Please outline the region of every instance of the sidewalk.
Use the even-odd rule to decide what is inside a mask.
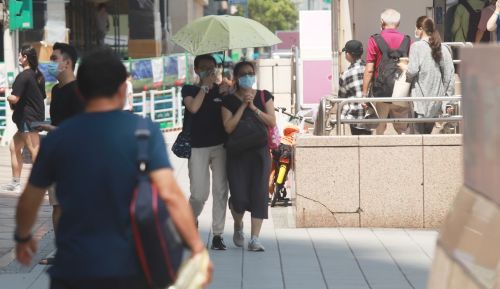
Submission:
[[[435,231],[393,229],[339,229],[335,228],[315,229],[294,229],[293,208],[273,208],[270,212],[270,219],[264,222],[261,238],[267,252],[251,252],[235,247],[232,241],[233,226],[230,213],[227,214],[225,239],[228,251],[210,251],[214,266],[214,281],[208,288],[227,289],[244,288],[325,289],[425,289],[429,269],[431,265],[437,235]],[[9,263],[0,263],[0,289],[48,289],[47,266],[35,265],[31,268],[21,268],[16,262]],[[12,249],[12,233],[15,202],[15,197],[0,193],[0,226],[0,248],[5,248]],[[42,220],[39,227],[47,230],[43,236],[41,244],[44,249],[38,253],[37,260],[53,252],[53,234],[50,229],[50,207],[44,206],[40,215]],[[186,160],[170,157],[183,192],[189,192],[189,184]],[[210,247],[211,199],[199,220],[202,237]],[[245,234],[248,238],[250,232],[250,217],[245,216]],[[175,134],[168,133],[167,140],[170,144],[174,141]],[[0,260],[6,259],[5,249],[0,254]],[[0,176],[6,172],[3,164],[0,168]],[[6,148],[0,148],[0,156],[4,155]]]

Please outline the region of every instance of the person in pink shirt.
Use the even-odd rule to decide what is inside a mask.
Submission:
[[[475,43],[485,42],[483,36],[486,34],[484,33],[490,33],[487,29],[487,23],[495,11],[495,6],[496,0],[491,0],[489,5],[482,9],[481,12],[481,16],[476,35]],[[495,38],[493,37],[486,37],[487,41],[486,42],[489,42]],[[497,36],[493,33],[491,33],[491,36]]]
[[[400,13],[393,9],[388,9],[381,13],[381,30],[380,34],[387,45],[389,49],[397,49],[401,47],[406,36],[398,31],[401,17]],[[366,66],[363,81],[363,97],[367,97],[371,86],[373,82],[378,76],[379,72],[378,69],[381,63],[383,54],[375,39],[373,34],[368,41],[368,47],[366,57]],[[377,102],[376,107],[379,117],[380,118],[408,118],[411,114],[411,108],[400,106],[390,103]],[[408,123],[393,123],[394,128],[398,134],[406,133],[408,129]],[[376,134],[384,134],[387,124],[385,123],[380,123],[376,130]],[[407,51],[403,51],[408,57],[409,48],[408,44]],[[393,95],[387,95],[386,97],[390,97]]]

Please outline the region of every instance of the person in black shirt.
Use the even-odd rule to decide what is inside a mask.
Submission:
[[[211,248],[215,250],[226,250],[222,235],[224,230],[225,218],[228,195],[228,186],[226,174],[226,152],[223,146],[226,138],[221,115],[222,94],[226,94],[229,89],[228,85],[215,85],[216,77],[215,71],[216,61],[211,55],[201,55],[196,57],[194,61],[195,71],[200,77],[199,85],[185,85],[182,89],[183,102],[186,108],[184,125],[188,126],[191,136],[191,156],[188,162],[191,195],[189,201],[196,219],[200,215],[208,198],[210,190],[210,168],[212,172],[212,193],[213,197],[212,220],[213,239]]]
[[[81,113],[84,109],[84,103],[78,91],[74,71],[77,60],[77,53],[75,48],[69,44],[61,43],[55,43],[53,47],[53,51],[50,58],[51,61],[48,66],[48,72],[58,80],[58,83],[53,87],[51,95],[50,112],[51,124],[42,124],[37,127],[41,130],[52,131],[64,121],[69,118]],[[58,223],[61,213],[61,209],[58,201],[55,195],[54,185],[48,189],[49,202],[53,207],[52,218],[54,230],[58,227]],[[40,264],[52,264],[53,258],[45,258],[40,261]]]
[[[12,182],[2,187],[4,190],[13,191],[20,191],[20,177],[23,165],[22,149],[26,147],[29,151],[34,162],[39,148],[40,138],[38,132],[32,127],[32,123],[44,121],[45,115],[45,106],[44,102],[45,94],[45,80],[43,75],[38,68],[38,60],[36,50],[31,47],[24,47],[19,54],[18,60],[23,70],[16,78],[13,84],[11,95],[7,99],[13,111],[12,121],[16,124],[18,131],[16,132],[10,145],[12,172],[13,177]]]

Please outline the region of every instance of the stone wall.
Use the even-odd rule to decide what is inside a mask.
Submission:
[[[320,137],[303,136],[298,138],[296,147],[294,183],[297,227],[385,227],[408,228],[439,228],[463,182],[462,138],[458,135],[409,135],[407,136],[376,136]]]

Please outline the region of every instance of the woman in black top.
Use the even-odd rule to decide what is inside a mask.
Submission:
[[[227,174],[231,195],[229,204],[234,220],[234,230],[233,240],[236,246],[242,247],[244,242],[242,218],[245,211],[251,212],[251,239],[247,246],[249,251],[265,251],[258,239],[263,220],[268,218],[268,183],[271,164],[271,160],[268,146],[265,144],[261,147],[252,148],[237,155],[227,154]],[[234,73],[237,89],[235,93],[224,98],[222,105],[222,114],[225,131],[230,134],[235,130],[243,115],[250,113],[255,114],[255,117],[267,127],[273,127],[276,123],[273,99],[272,95],[267,91],[263,91],[264,103],[261,99],[261,91],[257,91],[252,88],[255,82],[255,66],[249,62],[239,62],[234,69]]]
[[[16,78],[13,84],[11,95],[7,99],[13,111],[12,121],[16,124],[18,130],[14,136],[10,145],[12,168],[13,179],[11,183],[4,186],[4,190],[18,191],[20,188],[19,180],[23,164],[22,150],[25,146],[31,154],[32,160],[34,161],[38,152],[40,140],[38,132],[34,128],[32,123],[44,121],[45,115],[45,107],[44,103],[45,93],[45,80],[43,75],[38,68],[38,60],[36,50],[31,47],[24,47],[19,54],[19,62],[23,69]]]

